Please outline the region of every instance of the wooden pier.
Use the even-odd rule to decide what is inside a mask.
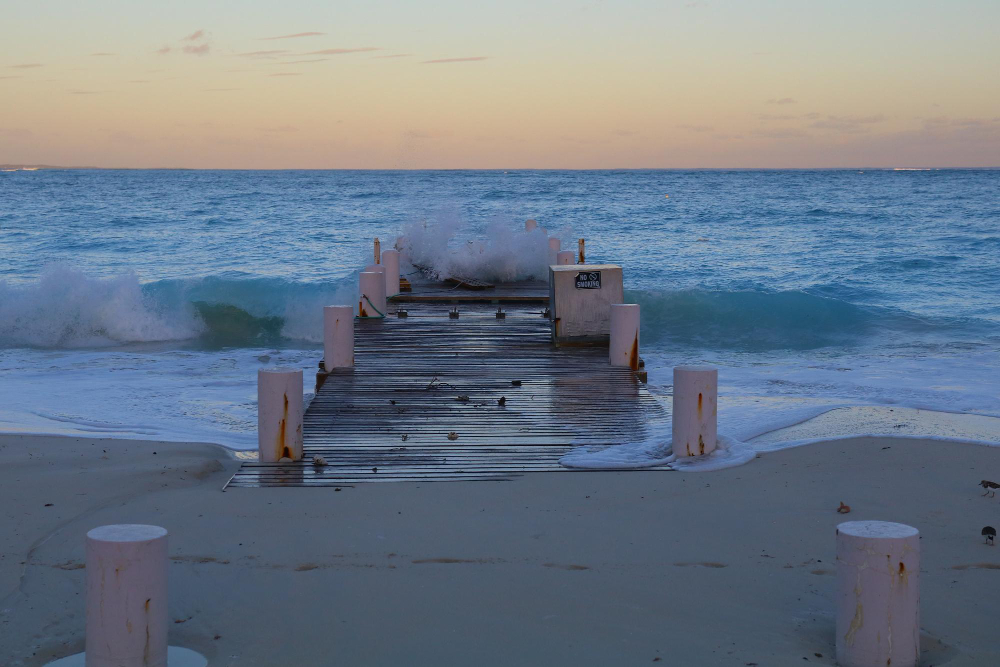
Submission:
[[[573,472],[559,464],[558,459],[576,445],[611,445],[644,440],[651,424],[665,424],[665,412],[631,369],[610,367],[607,347],[555,347],[547,315],[548,285],[544,282],[489,286],[466,286],[417,280],[409,291],[391,299],[385,319],[355,319],[355,367],[317,374],[317,393],[303,415],[304,457],[300,462],[268,464],[246,461],[227,487],[292,486],[349,486],[360,483],[504,480],[527,472]],[[322,457],[328,465],[314,466],[315,457]]]

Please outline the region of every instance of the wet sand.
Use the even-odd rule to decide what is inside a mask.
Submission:
[[[527,475],[511,482],[361,485],[344,489],[238,489],[220,492],[239,462],[218,446],[34,436],[0,436],[0,665],[38,665],[84,648],[84,533],[106,523],[156,523],[170,530],[171,643],[201,651],[213,665],[444,664],[623,664],[708,665],[833,665],[834,526],[843,520],[882,519],[914,524],[922,532],[922,614],[924,665],[1000,665],[996,592],[1000,587],[1000,547],[986,547],[979,533],[984,524],[1000,526],[1000,498],[982,498],[979,479],[1000,480],[1000,448],[936,441],[872,438],[834,441],[765,454],[744,466],[710,473],[590,472]],[[836,513],[840,501],[853,507],[850,515]]]

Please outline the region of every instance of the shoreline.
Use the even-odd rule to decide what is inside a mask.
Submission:
[[[834,527],[844,520],[882,519],[906,522],[922,530],[923,664],[986,665],[1000,661],[991,600],[982,594],[1000,571],[1000,552],[982,543],[978,529],[1000,517],[1000,500],[980,497],[978,482],[1000,468],[1000,448],[895,438],[858,438],[761,454],[749,465],[705,473],[639,471],[525,475],[509,482],[362,484],[341,491],[291,488],[220,490],[239,463],[232,451],[217,445],[34,436],[0,436],[0,482],[10,498],[0,516],[0,645],[5,665],[30,667],[83,649],[84,533],[105,523],[156,523],[170,530],[170,642],[199,651],[214,665],[326,665],[332,656],[348,664],[542,664],[639,664],[661,657],[664,664],[745,665],[833,664]],[[848,516],[835,512],[840,501],[854,508]]]

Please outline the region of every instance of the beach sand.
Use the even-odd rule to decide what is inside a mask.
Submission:
[[[510,482],[363,485],[342,489],[221,489],[239,463],[217,446],[36,436],[0,436],[0,665],[36,665],[84,649],[84,535],[90,528],[107,523],[155,523],[170,530],[170,642],[206,654],[210,665],[565,665],[730,665],[834,665],[835,525],[844,520],[881,519],[913,524],[923,533],[921,582],[924,665],[1000,665],[997,600],[1000,583],[1000,547],[985,546],[979,532],[985,524],[1000,525],[1000,498],[981,497],[980,479],[1000,480],[1000,448],[934,441],[857,438],[768,453],[741,467],[708,473],[650,472],[588,472],[527,475]],[[853,507],[850,515],[836,513],[840,501]]]

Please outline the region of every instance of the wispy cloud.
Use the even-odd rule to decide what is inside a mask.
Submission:
[[[392,59],[396,58],[409,57],[414,54],[408,53],[402,53],[400,54],[392,54],[373,56],[374,59]]]
[[[286,54],[290,52],[287,50],[263,50],[259,51],[255,51],[236,54],[237,57],[254,58],[273,58],[281,54]]]
[[[68,93],[75,95],[93,95],[102,94],[107,91],[83,90],[73,90]]]
[[[850,132],[855,133],[868,131],[867,126],[877,124],[886,120],[885,116],[881,115],[859,116],[842,116],[828,115],[823,119],[814,121],[809,126],[818,129],[823,129],[842,132]]]
[[[334,48],[308,52],[302,55],[339,55],[363,52],[368,52],[381,50],[381,47],[356,47],[354,48]]]
[[[224,92],[235,91],[242,90],[239,88],[210,88],[208,89],[203,89],[203,92]]]
[[[440,64],[447,63],[468,62],[483,61],[488,59],[488,56],[476,56],[472,57],[465,57],[449,58],[437,59],[422,61],[422,64]]]
[[[150,83],[152,81],[150,80],[131,80],[127,82],[129,83],[136,84]]]
[[[330,60],[327,58],[316,58],[314,59],[299,60],[289,61],[284,61],[272,63],[271,64],[285,66],[283,65],[294,64],[310,63],[323,62]]]
[[[160,55],[166,55],[172,52],[173,48],[167,45],[165,45],[158,49],[157,49],[156,53]]]
[[[192,42],[197,41],[201,41],[205,36],[205,30],[198,30],[184,37],[182,41],[188,41]]]
[[[797,116],[790,114],[776,114],[762,113],[757,115],[757,119],[765,121],[784,121],[793,120],[797,118]]]
[[[321,36],[325,35],[327,33],[319,32],[303,32],[299,33],[284,35],[261,38],[257,38],[261,41],[285,39],[302,38],[306,37]]]
[[[795,99],[787,97],[783,98],[774,98],[766,100],[766,104],[773,105],[789,105],[797,103]]]
[[[24,78],[20,75],[3,75],[5,76],[0,76],[0,80],[7,79],[11,79]]]
[[[800,138],[808,135],[802,130],[791,128],[785,128],[783,129],[766,129],[753,131],[750,135],[757,137],[773,139],[783,139]]]
[[[104,52],[94,52],[96,53],[91,53],[90,56],[95,57],[106,57],[118,55],[114,53]]]
[[[677,128],[700,133],[713,131],[714,127],[710,126],[700,125],[681,124],[676,126],[679,127]]]
[[[12,65],[11,68],[20,69],[24,69],[39,68],[45,66],[40,63],[26,63],[22,64]]]
[[[283,133],[294,132],[298,131],[298,128],[288,125],[281,126],[265,127],[258,128],[261,132],[276,133]]]
[[[196,55],[207,55],[210,51],[210,45],[206,43],[207,44],[193,45],[187,45],[182,48],[185,53]]]
[[[274,77],[297,76],[301,75],[301,72],[281,72],[277,73],[273,73],[268,76]]]

